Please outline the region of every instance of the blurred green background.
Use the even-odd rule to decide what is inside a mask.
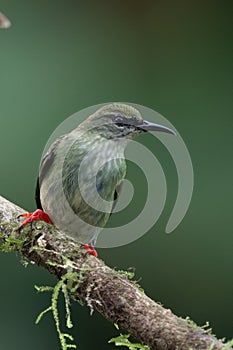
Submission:
[[[162,145],[151,139],[146,141],[158,156],[167,177],[168,185],[168,196],[165,210],[153,229],[134,243],[116,249],[99,249],[99,254],[110,266],[125,269],[135,266],[136,274],[147,294],[180,316],[188,316],[201,325],[208,321],[218,337],[232,338],[233,334],[233,293],[232,270],[233,263],[232,206],[232,157],[233,65],[232,44],[233,34],[231,1],[110,1],[56,1],[2,0],[0,10],[6,14],[12,22],[12,28],[0,31],[0,109],[1,189],[0,194],[28,210],[34,210],[34,186],[43,147],[51,133],[66,117],[87,106],[110,101],[126,101],[145,105],[158,111],[174,124],[182,136],[190,152],[194,167],[195,183],[193,197],[188,213],[177,229],[170,236],[163,233],[174,202],[177,189],[177,180],[174,165],[169,155]],[[50,303],[50,294],[36,294],[34,285],[55,285],[55,278],[37,266],[29,265],[26,269],[19,263],[20,257],[13,254],[0,254],[1,283],[0,349],[60,349],[51,315],[46,316],[38,326],[33,324],[38,313]],[[119,333],[113,326],[96,313],[90,318],[88,307],[72,304],[74,327],[72,331],[79,349],[115,349],[106,341]],[[129,176],[136,186],[141,184],[141,172],[131,166],[129,170]],[[137,203],[129,209],[129,217],[138,213],[138,206],[142,205],[137,195]],[[142,193],[141,202],[146,200]]]

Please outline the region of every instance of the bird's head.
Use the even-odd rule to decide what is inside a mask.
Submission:
[[[152,123],[147,121],[143,119],[139,111],[135,108],[129,105],[124,104],[120,103],[112,103],[105,106],[99,109],[86,120],[83,124],[84,127],[88,126],[93,133],[98,133],[99,135],[108,139],[131,139],[135,137],[141,133],[149,131],[157,131],[175,134],[175,132],[169,128],[161,125]]]

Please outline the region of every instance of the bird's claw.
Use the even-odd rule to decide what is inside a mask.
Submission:
[[[44,221],[44,222],[53,224],[52,221],[48,215],[43,210],[39,209],[37,209],[37,210],[31,213],[24,213],[17,216],[17,218],[24,217],[26,218],[23,222],[16,230],[19,231],[23,228],[28,224],[32,224],[33,221],[37,221],[39,220]]]
[[[86,253],[95,257],[98,257],[98,254],[94,247],[94,245],[90,244],[82,244],[81,246],[88,252]]]

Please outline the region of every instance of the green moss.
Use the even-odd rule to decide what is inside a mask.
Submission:
[[[149,346],[140,344],[141,343],[133,343],[129,340],[130,334],[124,334],[123,336],[121,333],[119,337],[113,338],[109,340],[109,343],[114,343],[116,347],[117,346],[122,346],[126,347],[130,350],[150,350]]]
[[[233,346],[233,339],[224,344],[224,346],[222,350],[228,350],[232,348]]]
[[[52,292],[51,301],[51,305],[41,312],[34,323],[38,324],[45,314],[49,312],[52,312],[53,317],[58,335],[61,347],[62,350],[66,350],[69,348],[76,348],[76,345],[72,343],[67,343],[67,341],[73,342],[74,341],[73,337],[69,334],[61,330],[60,323],[58,308],[58,298],[60,293],[62,293],[64,298],[65,303],[66,317],[66,325],[69,329],[73,327],[72,320],[71,322],[70,301],[69,294],[70,284],[76,282],[78,285],[80,280],[78,274],[79,273],[68,272],[61,278],[54,287],[48,286],[40,286],[42,287],[34,286],[38,292],[48,292],[46,291]]]
[[[144,293],[144,291],[140,284],[138,283],[139,282],[132,279],[135,277],[135,273],[134,269],[130,268],[127,270],[115,270],[116,272],[116,276],[119,275],[125,276],[125,277],[129,279],[132,284],[136,287],[137,287],[137,288],[139,292]]]
[[[30,225],[19,232],[17,231],[18,225],[13,223],[7,222],[1,222],[0,224],[1,228],[3,226],[8,226],[10,229],[8,235],[1,233],[0,234],[0,238],[2,242],[0,246],[0,251],[8,253],[9,252],[19,252],[23,249],[22,248],[26,243],[31,241],[31,239],[32,229]]]

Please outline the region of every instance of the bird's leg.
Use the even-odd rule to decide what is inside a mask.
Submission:
[[[43,210],[39,209],[37,209],[37,210],[31,213],[24,213],[18,216],[18,218],[20,217],[24,217],[26,218],[23,222],[17,229],[19,231],[28,224],[32,224],[33,221],[37,221],[39,220],[47,222],[45,223],[49,223],[53,224],[53,223],[48,214],[46,214]]]
[[[94,244],[92,242],[89,244],[82,244],[82,246],[87,252],[87,254],[92,255],[96,257],[98,257],[98,254],[94,247]]]

